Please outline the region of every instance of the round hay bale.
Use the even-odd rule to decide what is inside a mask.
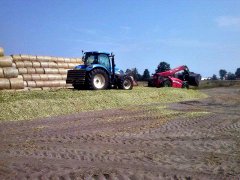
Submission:
[[[58,60],[58,58],[56,57],[51,57],[51,61],[53,62],[57,62]]]
[[[21,56],[19,55],[11,55],[13,59],[13,61],[21,61]]]
[[[29,61],[36,61],[37,59],[37,57],[32,55],[29,55]]]
[[[65,59],[62,57],[57,57],[57,62],[65,62]]]
[[[68,63],[68,69],[72,69],[79,64],[75,63]]]
[[[43,87],[49,87],[47,86],[46,85],[46,81],[36,81],[36,87],[40,88]]]
[[[33,88],[37,87],[36,82],[34,81],[27,81],[27,87],[29,87]]]
[[[44,56],[36,56],[36,60],[39,61],[44,61],[45,60]]]
[[[60,74],[67,74],[68,69],[59,68],[58,70]]]
[[[46,74],[40,74],[41,81],[48,81],[48,75]]]
[[[44,74],[45,73],[44,68],[35,68],[36,72],[36,74]]]
[[[23,74],[27,74],[28,73],[27,68],[18,68],[18,74],[22,75]]]
[[[26,81],[32,81],[32,75],[28,74],[23,74],[22,77],[23,75],[23,80]]]
[[[65,80],[61,80],[60,82],[59,80],[59,86],[61,87],[65,87],[66,85],[66,81]]]
[[[52,61],[52,58],[50,56],[46,56],[45,55],[44,60],[50,62],[48,61]]]
[[[5,57],[0,57],[0,67],[12,67],[13,60],[11,56],[3,56]]]
[[[40,68],[41,66],[40,62],[32,62],[33,66],[33,68]]]
[[[50,81],[49,83],[49,87],[59,87],[60,85],[60,80],[55,80],[57,81]]]
[[[30,59],[29,60],[29,55],[19,55],[21,56],[21,60],[24,61],[29,61]]]
[[[66,80],[67,78],[67,74],[61,74],[62,80]]]
[[[62,80],[62,76],[59,74],[48,74],[48,80]]]
[[[16,67],[16,65],[13,61],[12,66],[13,67],[17,68]]]
[[[24,83],[24,87],[27,87],[27,81],[23,81]]]
[[[27,68],[27,73],[30,74],[36,74],[36,69],[34,68]]]
[[[27,67],[25,68],[29,67],[33,67],[33,65],[31,61],[23,61],[24,65],[24,67]]]
[[[42,68],[48,68],[49,67],[49,63],[47,62],[40,62]]]
[[[4,77],[7,78],[16,78],[18,75],[18,70],[16,68],[10,67],[6,67],[8,68],[3,68]]]
[[[57,63],[57,67],[59,68],[63,68],[67,69],[68,68],[68,64],[66,63]]]
[[[15,62],[17,68],[24,68],[24,62],[18,61]]]
[[[82,58],[76,58],[76,63],[84,64],[83,63]]]
[[[3,68],[0,68],[0,78],[4,78],[4,75]]]
[[[18,75],[17,78],[22,79],[23,79],[23,76],[22,75]]]
[[[41,76],[38,74],[32,74],[32,80],[35,81],[41,80]]]
[[[57,68],[58,67],[57,63],[53,62],[49,62],[48,66],[50,67],[48,68]]]
[[[24,88],[24,84],[23,79],[15,78],[10,78],[9,81],[10,79],[10,83],[11,89],[23,89]]]
[[[70,58],[64,58],[64,62],[66,63],[70,63],[71,62]]]
[[[76,58],[70,58],[70,63],[76,63]]]
[[[4,78],[0,78],[0,87],[1,91],[3,89],[10,89],[10,83],[9,79]]]
[[[59,70],[56,68],[44,68],[45,74],[59,74]]]
[[[4,56],[4,50],[1,46],[0,48],[0,57],[3,56]]]

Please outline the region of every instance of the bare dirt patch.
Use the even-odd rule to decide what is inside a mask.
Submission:
[[[81,113],[68,116],[41,119],[32,121],[8,122],[0,122],[0,179],[227,179],[240,177],[240,110],[240,88],[216,88],[203,91],[211,96],[207,99],[181,102],[172,104],[150,104],[129,109],[124,108]]]

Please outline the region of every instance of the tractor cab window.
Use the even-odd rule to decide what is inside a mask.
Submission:
[[[99,64],[103,65],[104,66],[108,69],[112,68],[111,67],[110,63],[109,58],[108,56],[104,54],[100,54],[98,57],[98,60]]]
[[[86,65],[96,64],[97,62],[96,56],[94,55],[90,55],[86,57],[85,62]]]

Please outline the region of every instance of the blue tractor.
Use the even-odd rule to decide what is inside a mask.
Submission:
[[[103,52],[93,51],[91,52],[84,52],[83,56],[83,60],[84,64],[76,66],[73,70],[68,70],[66,82],[68,84],[72,84],[75,90],[76,89],[85,89],[100,90],[104,89],[115,88],[127,90],[131,90],[133,87],[133,80],[130,76],[126,75],[123,71],[115,67],[114,56],[113,54]]]

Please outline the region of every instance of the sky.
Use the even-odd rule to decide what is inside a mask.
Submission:
[[[219,76],[219,69],[225,69],[229,72],[235,73],[236,69],[240,66],[240,0],[120,0],[37,0],[0,0],[0,47],[3,47],[6,55],[17,54],[46,55],[52,56],[75,57],[82,57],[82,51],[101,51],[114,53],[117,66],[123,70],[136,67],[141,75],[146,68],[153,74],[161,60],[170,64],[172,68],[182,65],[187,65],[192,72],[200,73],[204,78],[215,74]]]

